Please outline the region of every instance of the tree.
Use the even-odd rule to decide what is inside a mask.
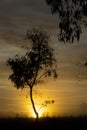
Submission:
[[[48,44],[50,36],[44,31],[40,31],[37,29],[32,29],[27,31],[26,37],[30,42],[31,40],[31,49],[25,45],[23,47],[27,50],[24,56],[21,56],[17,55],[13,58],[9,58],[7,61],[7,65],[11,68],[12,72],[12,73],[9,77],[9,78],[14,84],[14,85],[17,89],[21,88],[22,89],[28,86],[30,90],[30,98],[34,112],[36,115],[36,119],[38,119],[38,115],[39,117],[37,110],[35,106],[35,101],[34,103],[33,95],[32,90],[33,92],[33,87],[40,82],[41,82],[41,79],[52,76],[52,77],[57,78],[56,65],[56,60],[54,56],[54,51]]]
[[[78,42],[80,39],[80,38],[82,31],[83,27],[85,27],[86,29],[87,25],[87,0],[46,0],[47,5],[50,6],[51,12],[53,14],[57,14],[58,16],[59,24],[58,22],[59,27],[58,40],[64,42],[64,43],[67,42],[73,43],[76,38]],[[84,65],[84,67],[87,67],[87,60]]]
[[[60,30],[58,36],[58,40],[65,42],[71,42],[73,43],[75,38],[76,39],[78,40],[76,41],[79,41],[81,33],[82,33],[82,27],[80,26],[85,25],[86,28],[87,24],[87,0],[46,0],[47,5],[49,5],[51,9],[51,13],[53,14],[57,13],[58,14],[59,24],[59,28]]]

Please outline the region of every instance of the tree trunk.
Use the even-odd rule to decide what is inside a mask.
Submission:
[[[36,116],[36,120],[38,120],[38,113],[36,109],[35,104],[33,98],[32,92],[32,88],[30,88],[30,98],[34,112]]]

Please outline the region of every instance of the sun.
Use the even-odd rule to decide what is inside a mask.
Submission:
[[[45,117],[44,116],[45,112],[46,112],[45,108],[39,109],[39,107],[36,107],[38,114],[39,118]],[[33,110],[31,112],[33,118],[36,118],[36,116]]]
[[[36,92],[33,96],[36,110],[38,114],[38,118],[44,118],[42,117],[52,116],[52,113],[55,111],[50,107],[52,107],[53,103],[52,105],[53,100],[49,100],[48,97],[47,98],[44,94],[43,99],[41,95],[40,97],[40,93],[38,96]],[[35,113],[32,105],[30,100],[29,99],[28,97],[25,102],[26,102],[26,105],[22,106],[24,107],[25,106],[26,115],[29,117],[34,118],[36,118],[36,114]]]

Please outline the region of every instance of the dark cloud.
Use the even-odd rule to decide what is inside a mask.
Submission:
[[[46,29],[47,28],[48,28],[52,27],[53,28],[51,29],[56,28],[57,24],[56,17],[51,15],[50,11],[45,1],[46,0],[35,0],[37,1],[33,0],[1,0],[0,3],[0,37],[1,39],[5,39],[6,41],[10,43],[9,41],[16,41],[14,40],[19,38],[18,37],[22,38],[24,34],[29,27],[41,26],[44,25]],[[13,33],[10,33],[11,32]]]
[[[80,105],[80,114],[83,115],[87,115],[87,102],[82,102]]]
[[[38,17],[39,15],[39,17],[43,16],[44,17],[48,17],[48,15],[52,15],[50,13],[50,11],[47,6],[45,1],[41,0],[35,0],[37,1],[33,0],[2,0],[4,1],[0,1],[0,16],[5,17],[11,16],[14,17],[18,17],[16,16],[21,17],[31,17],[29,16],[34,17],[32,16],[36,17],[34,16]]]

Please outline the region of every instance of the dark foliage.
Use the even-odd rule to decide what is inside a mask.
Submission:
[[[79,41],[81,33],[82,33],[81,25],[83,25],[84,24],[86,28],[87,24],[87,0],[46,0],[47,4],[48,5],[49,5],[51,9],[51,13],[53,14],[57,13],[58,14],[59,22],[59,26],[60,30],[58,35],[58,39],[61,41],[65,42],[69,42],[73,43],[75,38],[76,39],[78,40],[76,41]]]
[[[26,54],[23,56],[16,55],[14,58],[9,58],[7,62],[7,64],[11,69],[13,73],[9,76],[9,79],[14,83],[15,87],[19,88],[23,88],[27,85],[32,88],[33,86],[34,85],[38,83],[42,77],[47,77],[54,76],[52,77],[57,78],[56,67],[56,60],[54,56],[54,51],[48,44],[49,39],[49,35],[45,32],[40,31],[36,29],[32,29],[27,32],[26,38],[32,42],[31,51],[29,51],[29,48],[26,48],[27,50]],[[26,46],[25,44],[24,48]]]

